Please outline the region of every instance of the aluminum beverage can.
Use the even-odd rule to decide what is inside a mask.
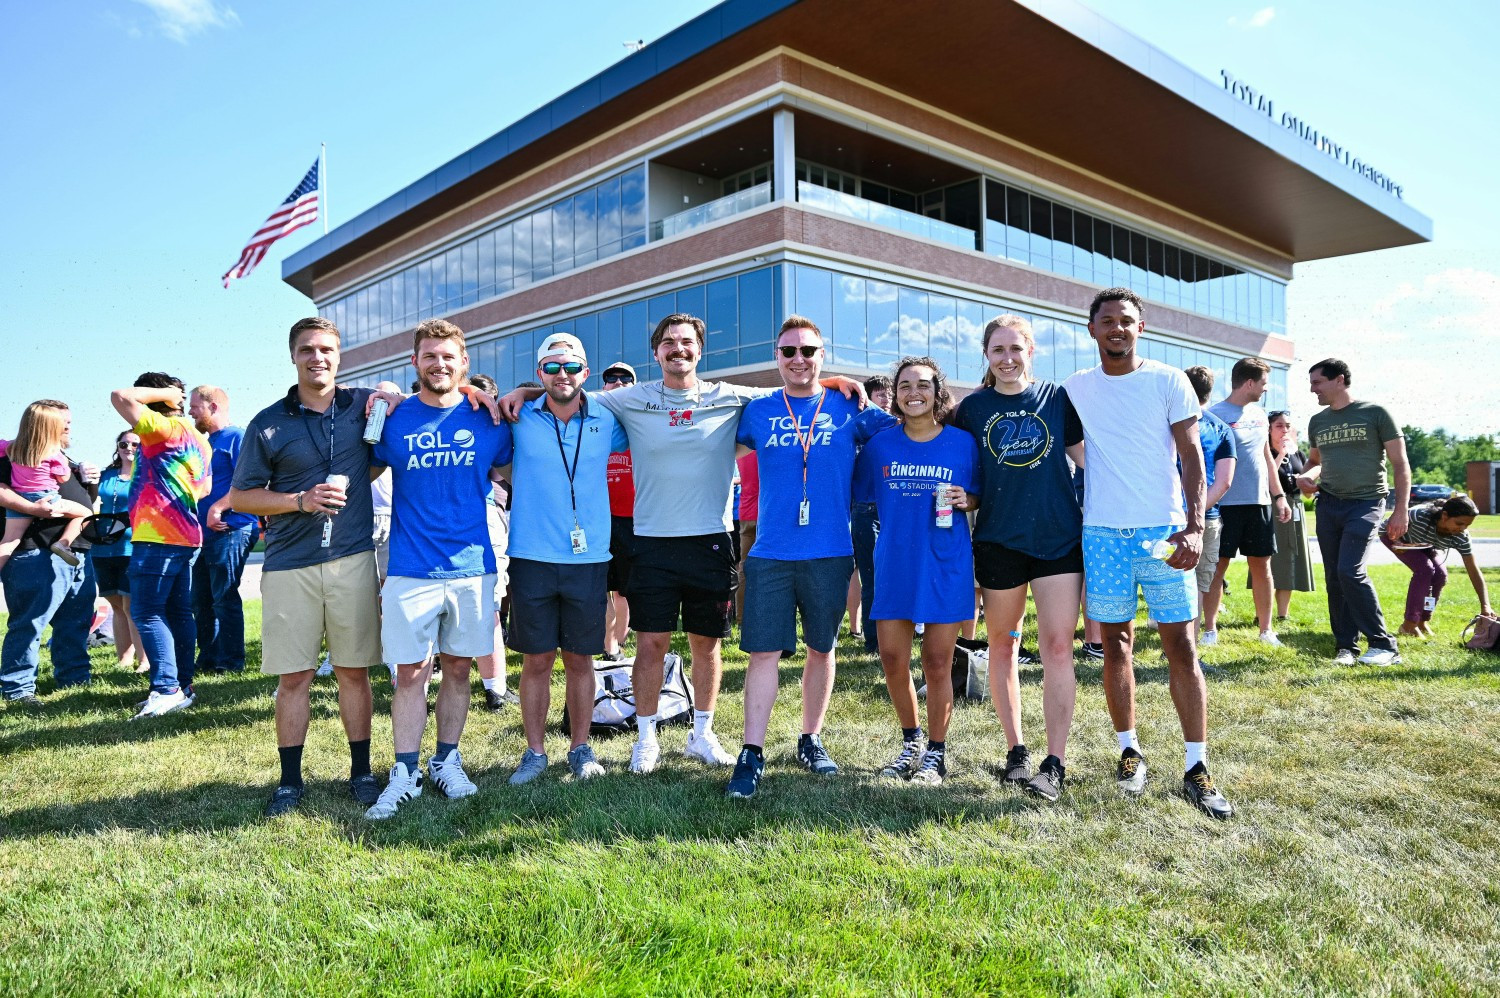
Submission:
[[[382,397],[375,401],[367,418],[367,422],[363,435],[363,440],[372,445],[379,442],[390,406],[388,401]]]
[[[953,509],[946,485],[939,485],[936,490],[936,526],[940,528],[951,528],[953,521]]]

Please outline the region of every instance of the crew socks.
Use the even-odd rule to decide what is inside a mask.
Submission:
[[[1139,754],[1140,747],[1135,728],[1130,730],[1116,732],[1120,749],[1122,753],[1127,749],[1133,749]]]
[[[278,749],[281,771],[280,786],[302,789],[304,785],[301,770],[303,750],[303,744],[294,746],[282,747]]]
[[[922,730],[919,726],[911,728],[902,728],[902,740],[904,744],[921,741]]]
[[[637,715],[638,739],[643,742],[656,742],[656,727],[659,715]]]
[[[436,745],[436,750],[434,754],[431,758],[431,761],[441,764],[447,762],[449,757],[457,748],[457,743],[446,743],[439,740]]]
[[[695,709],[693,713],[693,737],[701,737],[708,731],[712,729],[712,724],[714,712]]]
[[[404,766],[409,773],[414,773],[418,771],[419,767],[418,757],[420,753],[415,752],[397,752],[395,757],[397,764]]]
[[[946,745],[945,741],[934,741],[929,739],[927,743],[927,751],[937,753],[941,755],[946,753]]]
[[[482,687],[487,691],[498,691],[504,693],[505,687],[503,680],[498,677],[493,678],[482,678]]]
[[[1200,762],[1206,766],[1206,742],[1185,742],[1185,773],[1189,771]]]
[[[358,741],[349,741],[351,763],[351,780],[371,773],[370,762],[370,738]]]

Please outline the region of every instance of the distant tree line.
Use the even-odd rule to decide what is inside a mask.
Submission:
[[[1403,431],[1414,484],[1427,483],[1445,484],[1462,492],[1467,488],[1466,462],[1500,460],[1500,449],[1493,435],[1480,435],[1462,439],[1440,428],[1430,432],[1410,426],[1404,426]]]

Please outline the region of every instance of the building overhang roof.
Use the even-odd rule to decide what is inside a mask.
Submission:
[[[284,260],[283,279],[311,296],[314,279],[714,75],[780,45],[957,117],[1034,151],[1259,243],[1293,262],[1352,254],[1431,240],[1433,223],[1410,205],[1226,90],[1073,0],[946,0],[941,5],[884,0],[726,0],[533,112]]]

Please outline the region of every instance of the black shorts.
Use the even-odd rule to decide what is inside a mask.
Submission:
[[[1040,559],[995,543],[975,541],[973,545],[976,579],[981,588],[997,590],[1014,589],[1038,578],[1058,575],[1083,573],[1082,541],[1059,559]]]
[[[633,527],[633,517],[612,516],[611,521],[610,559],[608,573],[608,590],[612,592],[625,593],[628,587],[634,538]]]
[[[559,649],[574,654],[596,656],[604,651],[608,563],[603,562],[580,565],[567,565],[516,558],[509,561],[509,594],[512,601],[507,643],[511,649],[522,654],[549,654]]]
[[[735,542],[727,532],[685,537],[635,537],[627,597],[633,629],[639,633],[674,632],[680,628],[687,633],[716,638],[729,637],[738,580]]]
[[[1239,553],[1249,557],[1269,557],[1276,553],[1275,533],[1272,507],[1260,505],[1220,505],[1220,515],[1222,530],[1220,544],[1220,560],[1233,559]]]

